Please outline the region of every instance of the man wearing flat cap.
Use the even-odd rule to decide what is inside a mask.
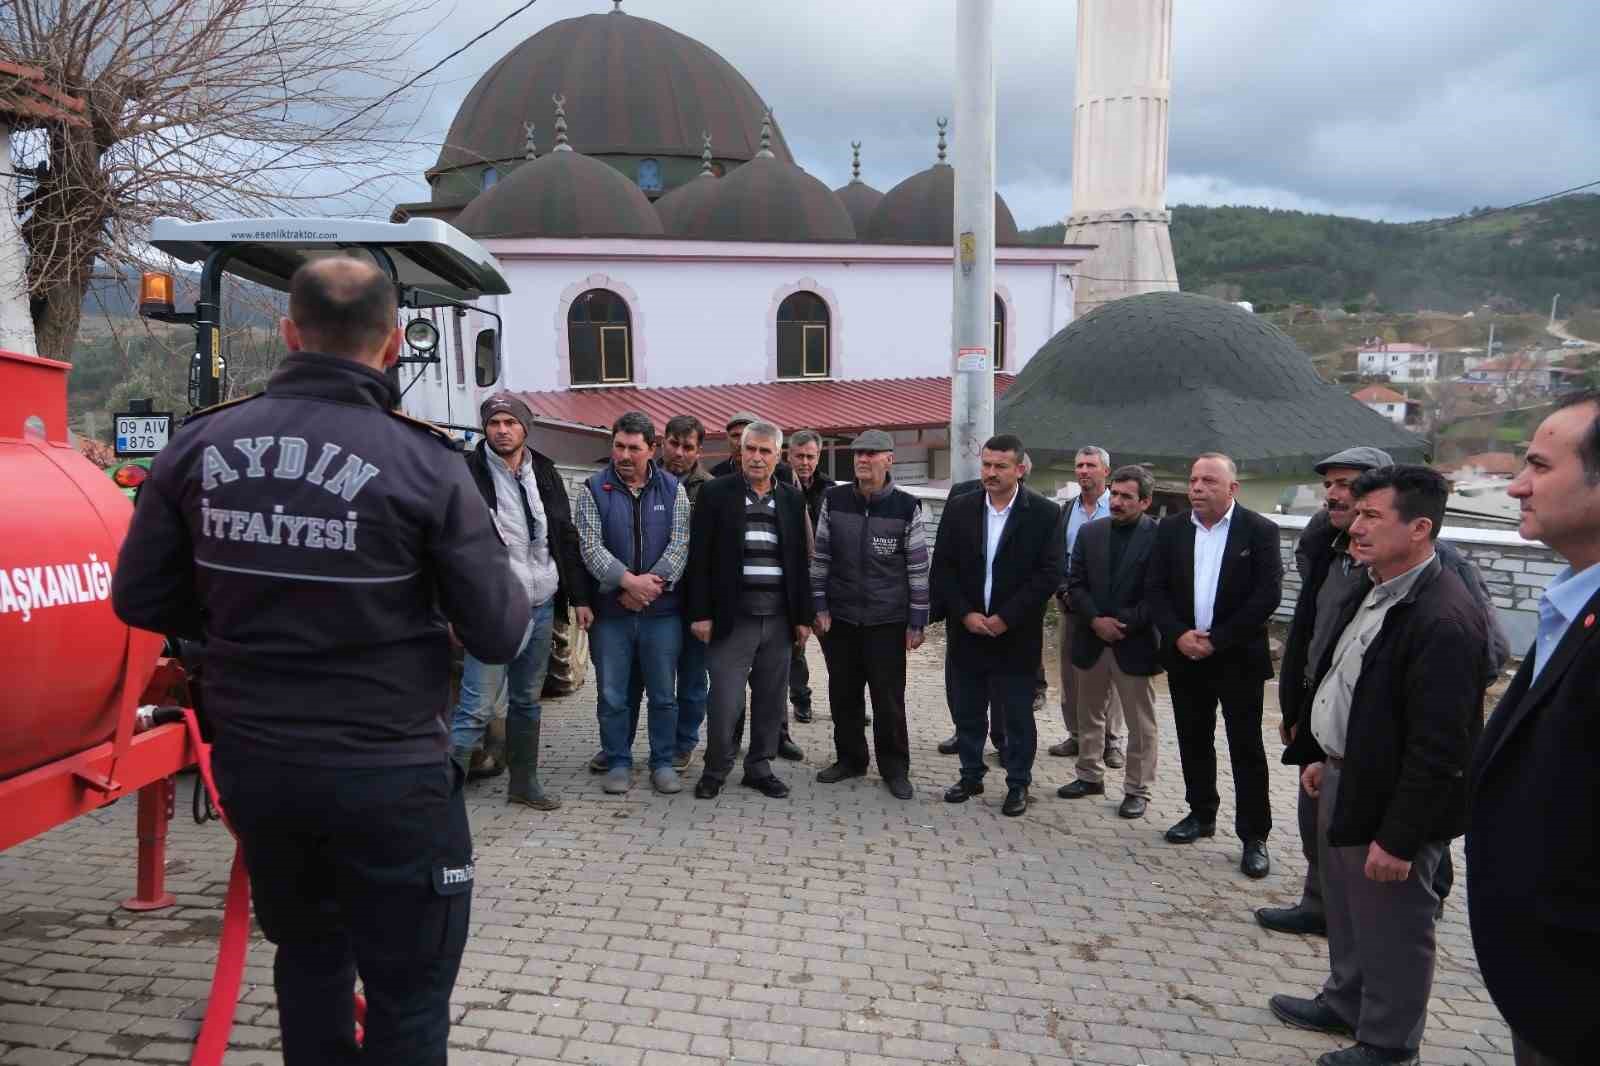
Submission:
[[[1364,565],[1349,554],[1349,529],[1355,517],[1352,484],[1365,472],[1393,465],[1393,459],[1385,450],[1368,446],[1356,446],[1339,451],[1315,465],[1325,491],[1325,506],[1307,525],[1296,545],[1296,566],[1302,580],[1282,660],[1279,693],[1281,713],[1280,734],[1286,750],[1298,732],[1341,631],[1340,620],[1350,602],[1364,595],[1371,584]],[[1293,906],[1260,908],[1255,913],[1260,924],[1273,931],[1296,934],[1327,935],[1317,835],[1318,799],[1298,788],[1298,823],[1307,869],[1300,902]],[[1509,646],[1488,596],[1487,586],[1473,564],[1442,538],[1434,546],[1442,566],[1454,570],[1482,610],[1490,644],[1487,657],[1490,670],[1497,673],[1507,659]],[[1449,893],[1454,877],[1448,849],[1438,867],[1434,888],[1441,900]]]
[[[892,484],[893,437],[883,430],[869,429],[853,441],[855,483],[836,486],[825,492],[818,520],[810,576],[817,632],[828,635],[823,647],[829,674],[829,695],[835,727],[836,761],[817,775],[818,782],[835,783],[867,773],[864,690],[871,693],[873,740],[880,775],[893,796],[906,801],[914,795],[909,779],[909,745],[905,709],[906,655],[921,645],[929,611],[929,556],[920,501]]]
[[[548,665],[554,621],[573,607],[579,627],[587,630],[591,620],[588,576],[582,563],[567,493],[552,461],[527,445],[533,419],[528,406],[512,392],[499,392],[485,399],[480,410],[484,438],[467,457],[467,466],[511,559],[508,579],[522,585],[533,611],[518,654],[506,665],[488,665],[465,653],[459,697],[450,726],[451,757],[466,770],[474,750],[481,743],[502,689],[507,692],[506,761],[510,772],[507,801],[547,811],[559,807],[561,802],[543,789],[538,776],[541,718],[540,698]]]

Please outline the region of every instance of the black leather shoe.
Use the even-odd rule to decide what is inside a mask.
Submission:
[[[1126,758],[1122,749],[1114,746],[1108,746],[1104,753],[1104,763],[1108,768],[1117,769],[1125,768]]]
[[[817,773],[816,778],[818,782],[830,784],[865,775],[865,768],[856,768],[840,762],[836,762]]]
[[[958,749],[958,735],[952,734],[949,738],[939,743],[937,749],[940,754],[949,755],[953,755],[957,753]]]
[[[753,778],[747,775],[741,780],[741,785],[756,789],[769,798],[778,799],[786,798],[790,792],[789,787],[780,779],[773,775],[769,775],[758,778]]]
[[[899,777],[884,781],[886,786],[891,795],[900,800],[911,800],[914,795],[913,787],[907,778]]]
[[[1419,1057],[1417,1052],[1400,1049],[1386,1049],[1363,1043],[1359,1043],[1351,1047],[1324,1054],[1318,1058],[1318,1066],[1389,1066],[1419,1066]]]
[[[1269,1009],[1281,1021],[1294,1028],[1336,1035],[1353,1036],[1353,1027],[1328,1006],[1320,994],[1311,999],[1279,994],[1269,998]]]
[[[1258,839],[1245,841],[1240,867],[1242,872],[1254,879],[1264,879],[1270,872],[1270,863],[1265,840]]]
[[[973,780],[963,779],[946,789],[943,799],[948,803],[962,803],[974,796],[981,795],[984,791],[982,780]]]
[[[1125,819],[1136,819],[1144,816],[1147,810],[1148,802],[1143,796],[1127,795],[1120,805],[1117,812],[1119,816]]]
[[[720,792],[723,786],[722,782],[703,776],[696,783],[693,793],[696,798],[705,799],[715,798]]]
[[[802,723],[809,723],[813,721],[813,712],[810,706],[805,706],[795,705],[793,709],[793,720]]]
[[[597,752],[588,762],[587,766],[591,773],[601,774],[606,773],[609,769],[609,761],[605,752],[602,750]]]
[[[1091,782],[1079,779],[1057,789],[1058,798],[1073,799],[1094,795],[1103,795],[1105,791],[1104,782]]]
[[[804,751],[791,739],[785,737],[780,740],[777,754],[783,759],[790,761],[801,761],[804,757]]]
[[[1185,844],[1192,843],[1203,837],[1214,837],[1216,829],[1214,820],[1204,821],[1191,813],[1166,831],[1165,838],[1168,843]]]
[[[1296,906],[1284,908],[1261,908],[1254,911],[1258,924],[1271,931],[1297,935],[1310,935],[1327,936],[1326,919]]]
[[[1010,787],[1001,808],[1002,814],[1011,817],[1019,816],[1024,813],[1028,806],[1029,798],[1027,789],[1022,787]]]

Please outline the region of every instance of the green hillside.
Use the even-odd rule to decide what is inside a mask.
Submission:
[[[1427,309],[1460,313],[1487,304],[1500,311],[1548,312],[1551,297],[1560,292],[1563,308],[1600,308],[1600,195],[1568,197],[1516,211],[1492,213],[1479,210],[1455,220],[1400,224],[1263,208],[1178,205],[1172,211],[1171,234],[1180,282],[1184,289],[1268,306],[1296,303],[1396,311]],[[1056,224],[1026,231],[1023,238],[1035,244],[1062,241],[1063,226]]]

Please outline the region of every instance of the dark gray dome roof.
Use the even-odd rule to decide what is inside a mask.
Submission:
[[[717,194],[720,180],[713,174],[703,172],[655,201],[654,207],[661,220],[666,235],[672,237],[691,236],[687,231],[691,220],[707,209]]]
[[[798,166],[773,157],[760,155],[712,183],[715,192],[697,197],[682,209],[669,207],[674,236],[713,240],[854,242],[856,229],[842,203],[827,186]],[[706,180],[695,178],[690,185],[707,184]]]
[[[474,198],[452,223],[466,234],[479,238],[506,237],[659,237],[664,231],[655,210],[636,184],[605,163],[573,151],[555,151],[519,165],[495,185]]]
[[[1307,357],[1286,333],[1232,303],[1194,294],[1161,291],[1108,302],[1062,330],[1043,346],[1013,382],[996,410],[996,427],[1020,435],[1035,456],[1065,457],[1091,442],[1109,450],[1115,464],[1145,461],[1172,472],[1185,471],[1194,456],[1205,451],[1225,452],[1250,474],[1311,474],[1312,465],[1333,452],[1358,444],[1384,447],[1399,461],[1422,461],[1426,440],[1399,427],[1319,377]]]
[[[954,168],[944,163],[938,163],[906,179],[890,190],[872,212],[860,236],[863,241],[877,243],[918,243],[954,246],[953,220]],[[997,244],[1012,245],[1022,243],[1013,216],[998,192],[995,197],[995,239]]]
[[[850,216],[858,235],[864,233],[869,219],[872,213],[883,199],[885,194],[881,191],[859,180],[855,180],[833,191]]]
[[[564,95],[572,114],[583,117],[573,130],[573,148],[587,155],[700,157],[703,131],[711,133],[721,159],[746,160],[758,153],[765,106],[756,91],[736,69],[712,49],[657,22],[616,11],[559,20],[515,46],[478,80],[457,111],[433,171],[521,159],[525,120],[543,120],[553,95]],[[793,161],[781,132],[775,129],[772,150],[782,160]]]

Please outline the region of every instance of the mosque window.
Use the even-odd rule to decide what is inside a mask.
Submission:
[[[641,191],[648,193],[660,193],[663,187],[660,166],[658,160],[651,158],[646,158],[639,162],[637,170],[637,182]]]
[[[780,305],[777,317],[777,370],[779,378],[825,378],[830,374],[830,318],[827,303],[814,292],[800,291],[789,296]]]
[[[1005,346],[1006,312],[1005,304],[997,293],[994,298],[994,323],[993,360],[994,370],[999,371],[1005,369]]]
[[[591,289],[574,299],[568,315],[569,348],[571,363],[571,385],[588,385],[632,382],[633,378],[630,314],[626,302],[616,293],[603,289]]]
[[[485,191],[497,184],[499,176],[499,171],[494,167],[490,166],[485,168],[481,175],[481,190]]]

